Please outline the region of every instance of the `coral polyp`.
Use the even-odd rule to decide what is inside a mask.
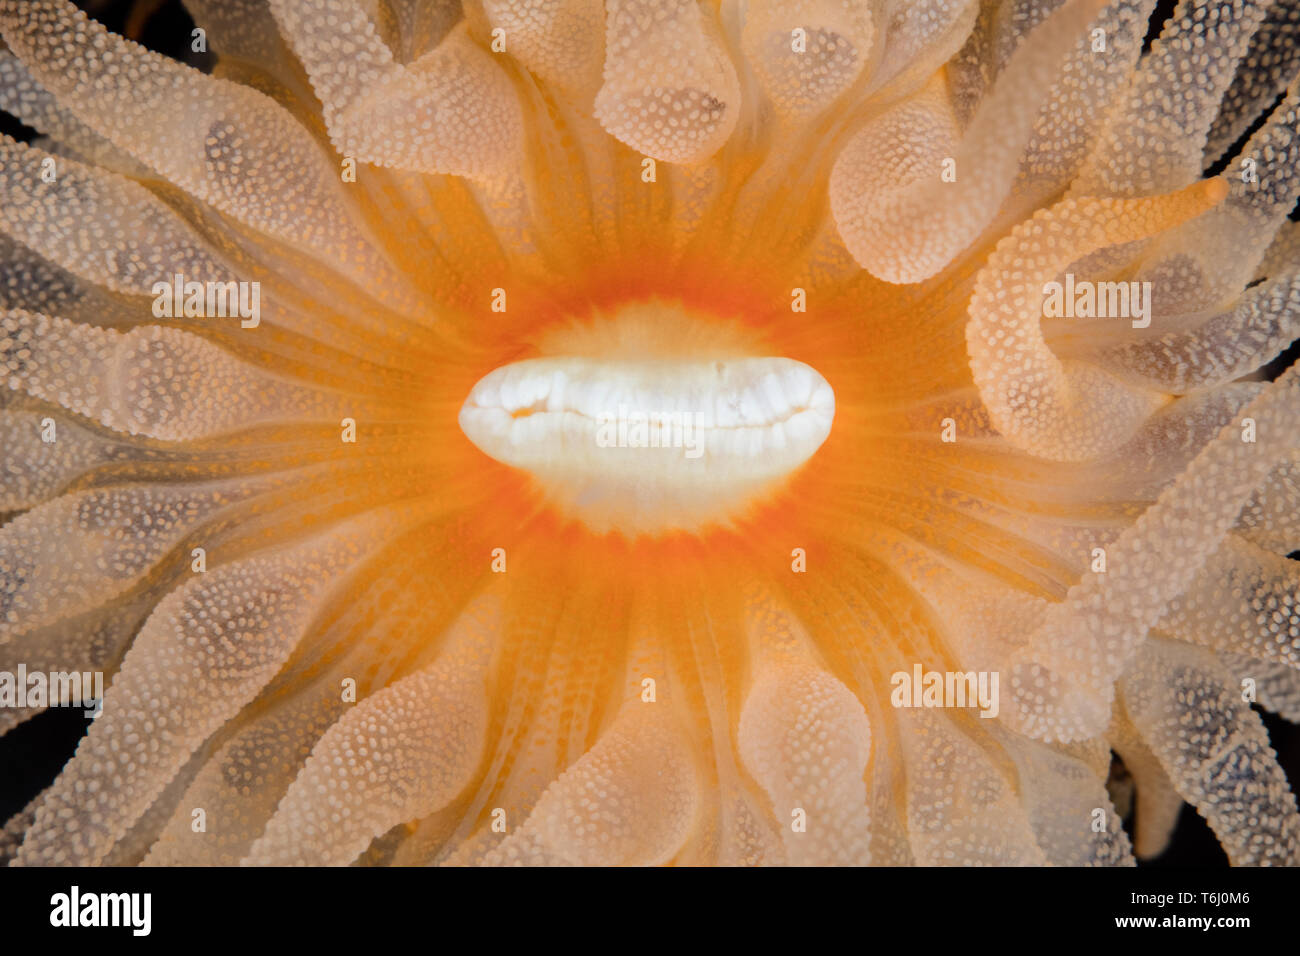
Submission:
[[[116,35],[67,0],[0,0],[0,106],[39,134],[0,145],[0,733],[64,702],[95,707],[88,731],[56,779],[3,827],[0,856],[14,865],[923,864],[1131,865],[1164,849],[1184,802],[1201,812],[1234,865],[1300,863],[1300,814],[1257,707],[1300,721],[1300,374],[1284,361],[1300,317],[1300,233],[1289,218],[1300,195],[1300,4],[1183,0],[1146,43],[1156,0],[185,0],[206,72]],[[102,702],[56,678],[38,696],[14,674],[103,674]]]

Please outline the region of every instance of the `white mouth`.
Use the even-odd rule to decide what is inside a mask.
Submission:
[[[475,385],[460,412],[460,427],[475,445],[496,460],[525,470],[538,480],[550,499],[597,531],[620,530],[632,534],[695,529],[711,523],[725,524],[778,486],[816,452],[828,435],[834,415],[834,392],[820,374],[804,363],[781,357],[731,357],[716,360],[651,358],[606,360],[588,357],[545,357],[513,363],[494,370]]]

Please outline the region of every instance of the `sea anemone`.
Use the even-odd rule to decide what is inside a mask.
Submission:
[[[1300,233],[1288,219],[1300,192],[1300,3],[1184,0],[1144,45],[1156,0],[185,0],[212,69],[193,68],[112,33],[66,0],[0,0],[0,105],[42,135],[0,141],[0,672],[103,672],[103,707],[56,780],[5,826],[0,853],[14,864],[1131,864],[1164,848],[1184,801],[1201,812],[1233,864],[1297,863],[1300,817],[1256,705],[1299,720],[1300,381],[1295,368],[1261,373],[1300,333]],[[0,732],[43,709],[31,700],[0,710]]]

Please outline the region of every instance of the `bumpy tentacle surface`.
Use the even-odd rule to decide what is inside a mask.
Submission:
[[[0,0],[0,106],[38,134],[0,147],[0,735],[90,696],[18,695],[13,674],[96,672],[106,685],[102,708],[69,761],[0,831],[0,860],[19,865],[1133,865],[1168,846],[1184,802],[1197,807],[1235,865],[1300,863],[1300,815],[1256,706],[1300,720],[1300,376],[1290,361],[1300,322],[1298,10],[1294,0],[1183,0],[1144,52],[1154,0],[525,0],[184,0],[212,55],[203,70],[115,35],[68,0]]]

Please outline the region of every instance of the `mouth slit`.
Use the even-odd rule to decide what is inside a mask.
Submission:
[[[811,458],[828,436],[834,416],[834,391],[813,367],[783,356],[691,355],[668,331],[665,353],[646,352],[657,340],[643,322],[633,336],[597,329],[586,342],[567,339],[574,352],[512,362],[488,373],[471,389],[458,418],[463,433],[486,455],[529,474],[551,506],[599,533],[620,532],[633,537],[727,525],[768,498]],[[640,349],[625,348],[634,337]]]

